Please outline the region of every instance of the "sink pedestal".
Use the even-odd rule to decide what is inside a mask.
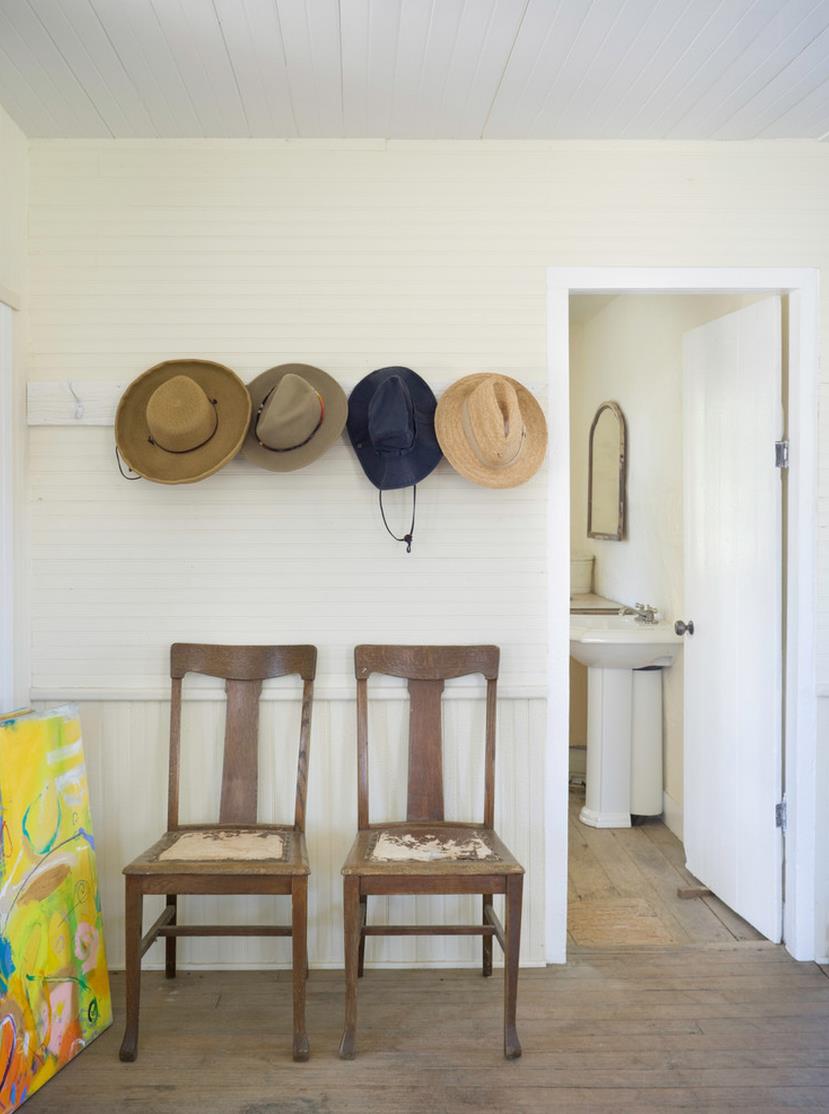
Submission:
[[[658,815],[663,811],[662,792],[662,687],[661,668],[626,669],[588,666],[588,702],[586,800],[579,816],[583,823],[597,828],[630,827],[632,815]]]

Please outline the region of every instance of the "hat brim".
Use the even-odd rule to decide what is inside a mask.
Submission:
[[[388,367],[372,372],[357,384],[349,396],[347,428],[353,448],[368,479],[380,490],[390,490],[411,486],[420,482],[434,470],[443,455],[436,435],[434,422],[437,400],[429,385],[412,370],[404,367]],[[409,451],[396,456],[379,453],[373,448],[369,435],[368,422],[369,405],[374,394],[382,382],[396,375],[406,383],[413,403],[415,424],[415,443]]]
[[[242,448],[242,454],[246,460],[270,471],[285,472],[296,470],[306,466],[326,452],[341,435],[347,419],[348,404],[344,391],[332,377],[320,369],[309,365],[292,363],[277,366],[262,373],[249,383],[247,388],[252,400],[252,414]],[[296,448],[284,451],[274,451],[261,444],[256,437],[256,426],[260,406],[282,378],[289,373],[295,374],[310,383],[322,395],[324,410],[322,423],[308,442]]]
[[[482,486],[494,488],[507,488],[517,486],[527,481],[539,470],[545,458],[548,438],[546,420],[542,409],[534,395],[518,381],[506,376],[489,373],[476,373],[458,380],[440,398],[435,417],[436,435],[442,451],[453,468],[464,477]],[[526,431],[526,437],[520,453],[512,463],[501,467],[489,467],[480,460],[469,443],[463,427],[463,406],[470,393],[484,380],[495,377],[506,380],[516,391]]]
[[[245,385],[231,369],[216,362],[199,359],[166,360],[147,370],[130,384],[119,401],[115,419],[115,439],[120,454],[132,470],[151,481],[168,484],[192,483],[212,475],[237,455],[245,436],[250,419],[251,401]],[[189,452],[168,452],[152,442],[146,418],[147,404],[154,391],[163,383],[177,375],[188,376],[197,382],[216,405],[217,422],[214,434],[206,443]]]

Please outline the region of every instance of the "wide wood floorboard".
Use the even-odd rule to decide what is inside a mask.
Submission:
[[[368,971],[360,986],[359,1055],[353,1063],[340,1062],[336,1054],[342,1016],[342,973],[314,970],[308,984],[308,1018],[313,1057],[304,1065],[290,1060],[291,995],[288,972],[185,972],[172,982],[156,971],[143,975],[142,1033],[138,1062],[124,1065],[117,1058],[123,1023],[123,975],[113,974],[115,1024],[27,1103],[29,1114],[139,1111],[143,1114],[424,1114],[428,1112],[593,1110],[620,1114],[671,1109],[769,1111],[797,1108],[829,1110],[829,979],[817,965],[794,963],[780,947],[760,942],[705,947],[574,948],[567,967],[521,972],[518,1022],[524,1047],[523,1059],[508,1064],[501,1056],[502,979],[485,980],[475,971]]]
[[[669,1110],[762,1112],[801,1109],[829,1111],[829,975],[816,964],[798,964],[715,899],[682,900],[675,889],[689,883],[681,843],[660,823],[619,831],[595,831],[578,823],[578,797],[571,802],[569,956],[567,966],[521,972],[518,1023],[525,1054],[519,1062],[504,1062],[501,1051],[503,986],[500,969],[487,981],[476,971],[368,970],[359,988],[359,1056],[348,1064],[336,1057],[343,1012],[343,974],[315,970],[308,981],[308,1030],[313,1051],[309,1063],[295,1065],[290,1058],[291,988],[289,972],[195,972],[168,981],[158,971],[144,974],[139,1060],[125,1065],[117,1059],[123,1024],[123,974],[113,974],[114,1026],[27,1103],[28,1114],[109,1114],[466,1114],[471,1110],[545,1114],[550,1111],[596,1111],[629,1114]]]

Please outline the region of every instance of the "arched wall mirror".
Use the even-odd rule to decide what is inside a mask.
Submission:
[[[624,416],[619,406],[614,401],[603,402],[598,409],[590,429],[589,442],[588,505],[587,533],[589,537],[608,540],[623,540],[625,524],[626,425]]]

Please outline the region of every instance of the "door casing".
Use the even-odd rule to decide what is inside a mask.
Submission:
[[[787,651],[784,687],[786,705],[784,773],[788,814],[784,871],[784,946],[796,960],[814,960],[816,951],[815,892],[817,715],[815,656],[817,508],[817,414],[819,327],[819,272],[812,268],[772,268],[548,267],[547,272],[548,417],[551,449],[548,476],[548,701],[545,773],[546,957],[548,964],[566,961],[569,668],[570,447],[569,424],[569,299],[577,293],[764,293],[789,295],[789,466],[787,520],[788,543],[786,597]]]

